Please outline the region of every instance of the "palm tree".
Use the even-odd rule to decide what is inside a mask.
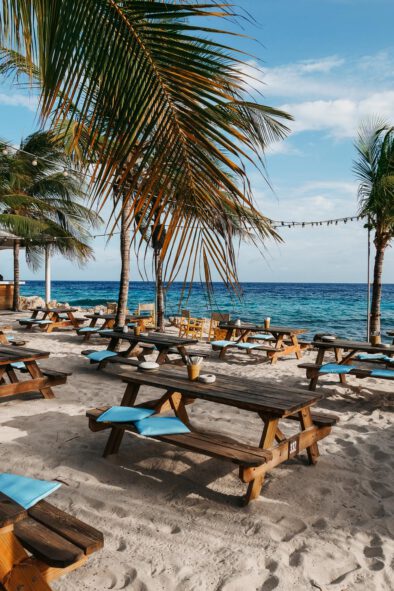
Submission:
[[[179,263],[187,255],[192,262],[188,267],[191,279],[200,261],[208,283],[213,265],[227,285],[233,285],[237,278],[236,260],[231,240],[227,234],[229,209],[246,229],[253,219],[255,226],[255,241],[262,241],[273,234],[270,224],[253,206],[252,195],[245,169],[247,162],[261,162],[262,150],[270,140],[283,137],[288,131],[281,121],[291,118],[284,113],[249,100],[240,56],[219,41],[215,31],[200,23],[210,19],[232,17],[233,9],[228,4],[148,0],[85,0],[76,10],[73,1],[32,0],[27,14],[24,0],[3,0],[2,18],[0,22],[0,43],[10,50],[22,50],[31,64],[28,73],[34,75],[34,63],[41,73],[41,112],[43,120],[51,119],[53,125],[73,126],[74,142],[71,147],[80,150],[79,144],[82,133],[86,142],[79,156],[84,158],[97,151],[91,188],[101,204],[113,196],[114,178],[117,185],[115,200],[131,228],[137,215],[150,209],[150,221],[157,225],[160,218],[167,228],[160,259]],[[199,224],[192,223],[192,211],[199,213]],[[128,241],[123,239],[123,256],[127,258]],[[170,256],[175,247],[177,257]]]
[[[37,267],[48,250],[60,253],[68,258],[83,262],[92,257],[92,250],[86,242],[89,237],[87,226],[98,224],[100,217],[81,203],[85,197],[82,180],[64,168],[68,163],[60,141],[54,137],[52,132],[42,131],[31,134],[26,140],[22,141],[19,149],[11,150],[0,144],[0,225],[21,238],[14,241],[14,309],[19,309],[19,252],[22,238],[26,251],[26,260],[33,268]]]
[[[368,226],[375,231],[374,240],[376,251],[374,264],[370,330],[371,334],[380,335],[381,329],[381,314],[382,276],[385,251],[394,236],[394,127],[385,122],[379,121],[368,121],[361,125],[355,146],[357,151],[357,159],[354,165],[354,170],[360,182],[358,193],[360,204],[360,213],[368,218]]]

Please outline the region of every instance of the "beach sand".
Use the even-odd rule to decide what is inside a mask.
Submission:
[[[119,404],[125,385],[108,371],[99,372],[79,353],[86,348],[104,348],[102,339],[86,344],[72,332],[65,331],[46,334],[25,331],[29,347],[50,351],[52,357],[42,362],[43,366],[74,372],[65,386],[55,387],[56,399],[34,398],[1,402],[0,469],[39,478],[60,479],[67,484],[53,495],[50,501],[103,531],[105,538],[105,548],[91,557],[86,566],[53,584],[53,588],[64,591],[102,591],[108,589],[128,589],[132,591],[329,591],[388,591],[394,589],[394,491],[393,382],[371,379],[361,381],[351,378],[347,387],[339,385],[333,375],[324,379],[318,391],[328,396],[317,408],[338,414],[341,421],[320,444],[321,457],[315,467],[308,466],[303,456],[283,464],[268,476],[259,499],[245,508],[238,507],[238,498],[245,490],[233,465],[153,441],[126,435],[118,456],[103,459],[101,455],[109,432],[95,433],[89,432],[85,410],[94,406]],[[306,387],[305,370],[298,369],[296,359],[281,360],[274,366],[259,363],[241,353],[229,355],[225,362],[218,361],[216,355],[205,363],[205,370],[260,379],[291,386]],[[245,441],[258,442],[262,422],[249,413],[200,401],[190,408],[192,421],[205,427],[228,433]],[[1,315],[1,324],[7,324],[13,317]],[[150,397],[149,389],[144,389],[142,399]],[[316,353],[308,353],[304,358],[313,360]]]

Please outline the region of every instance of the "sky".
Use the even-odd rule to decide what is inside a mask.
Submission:
[[[266,155],[266,164],[271,188],[254,167],[248,169],[257,205],[264,214],[275,220],[310,221],[351,216],[357,214],[357,181],[352,169],[355,152],[353,144],[360,122],[366,118],[380,116],[394,124],[394,44],[392,30],[394,19],[394,1],[385,0],[238,0],[240,17],[238,26],[230,23],[226,26],[247,36],[231,42],[246,52],[245,70],[256,76],[256,64],[262,70],[253,82],[254,92],[264,104],[282,108],[294,117],[290,135],[286,140],[271,147]],[[239,251],[239,276],[241,281],[294,282],[365,282],[367,272],[367,236],[362,222],[349,222],[345,225],[279,230],[284,243],[267,242],[262,253],[250,245],[242,245]],[[0,136],[16,143],[37,128],[36,102],[23,88],[10,86],[7,81],[0,80]],[[116,239],[97,238],[92,242],[97,258],[82,269],[62,259],[56,259],[53,268],[53,279],[118,280],[120,271],[119,247]],[[394,252],[388,249],[384,270],[384,283],[394,283]],[[10,253],[2,251],[0,255],[1,271],[5,277],[11,276],[12,266]],[[42,279],[43,270],[34,273],[22,262],[22,274],[25,279]],[[132,263],[132,279],[139,279],[134,257]]]

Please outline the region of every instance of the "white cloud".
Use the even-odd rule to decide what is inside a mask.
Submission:
[[[0,105],[10,106],[15,107],[24,107],[34,112],[37,110],[38,103],[37,98],[19,93],[12,93],[14,92],[6,93],[1,92],[0,95]]]

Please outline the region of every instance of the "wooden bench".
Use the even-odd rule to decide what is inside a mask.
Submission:
[[[4,495],[0,494],[0,588],[10,591],[50,591],[49,583],[65,574],[78,568],[86,562],[88,556],[103,547],[103,536],[101,532],[45,501],[41,501],[27,511],[22,507]]]
[[[318,378],[324,375],[329,375],[329,373],[336,374],[340,374],[339,370],[321,373],[320,371],[323,366],[322,364],[307,363],[303,363],[298,365],[299,368],[306,369],[306,377],[311,380],[310,382],[309,389],[313,392],[316,388]],[[352,368],[345,374],[340,375],[352,375],[360,379],[364,379],[370,377],[375,377],[378,379],[383,379],[394,380],[394,369],[388,372],[392,375],[386,375],[374,376],[372,372],[375,370],[361,368],[347,365],[342,365],[345,367]]]

